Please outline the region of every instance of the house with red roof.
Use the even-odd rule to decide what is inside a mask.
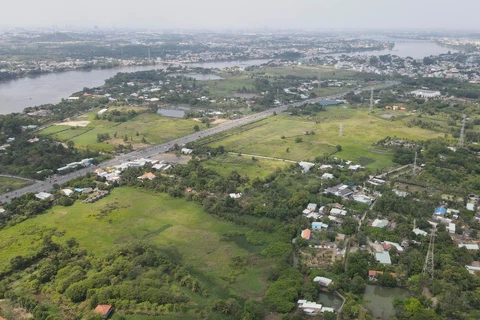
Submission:
[[[308,229],[304,229],[301,234],[301,237],[307,240],[309,240],[311,236],[311,230],[307,228]]]
[[[112,314],[113,310],[112,306],[111,305],[99,304],[101,305],[97,305],[93,312],[99,315],[104,319],[106,319]]]

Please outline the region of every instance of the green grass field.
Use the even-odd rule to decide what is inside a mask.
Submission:
[[[403,121],[384,120],[374,116],[364,109],[345,109],[341,107],[329,107],[326,112],[321,112],[314,116],[304,116],[300,117],[283,114],[241,127],[234,129],[219,137],[212,138],[204,141],[214,146],[222,145],[229,151],[273,157],[298,161],[305,160],[312,160],[317,156],[321,156],[335,152],[337,144],[342,146],[342,151],[335,154],[336,157],[350,160],[363,165],[371,169],[385,169],[393,166],[391,151],[371,145],[387,136],[411,139],[427,139],[440,136],[444,134],[416,127],[408,128]],[[341,123],[343,127],[343,135],[339,137],[339,129]],[[298,143],[294,142],[297,137],[301,137],[304,142]],[[307,131],[314,131],[315,135],[305,135]]]
[[[350,78],[354,78],[358,73],[353,71],[345,70],[340,70],[333,67],[318,66],[304,65],[299,66],[291,66],[273,67],[269,67],[263,68],[261,72],[265,72],[265,75],[274,76],[283,76],[292,75],[302,77],[318,77],[332,79]]]
[[[290,164],[283,161],[257,158],[253,161],[251,156],[239,156],[235,154],[223,154],[223,155],[215,157],[203,162],[204,167],[214,170],[221,175],[228,176],[232,171],[236,171],[242,175],[247,175],[250,179],[254,179],[255,177],[264,178],[274,171],[277,168],[283,168]]]
[[[29,181],[7,177],[0,177],[0,194],[16,190],[29,185],[33,183]]]
[[[122,144],[126,144],[123,139],[127,134],[128,140],[135,148],[143,146],[141,141],[143,136],[148,144],[157,144],[166,142],[189,134],[194,132],[194,126],[198,124],[201,129],[206,126],[194,120],[165,117],[155,114],[147,113],[143,113],[129,121],[120,123],[103,120],[93,120],[85,127],[74,127],[61,125],[51,126],[41,131],[39,135],[48,136],[59,141],[66,142],[72,140],[78,148],[88,148],[92,150],[107,151],[113,150],[116,145]],[[111,139],[103,142],[97,142],[97,134],[109,133]],[[118,137],[113,138],[116,132]],[[139,135],[136,135],[137,131]]]
[[[240,92],[238,91],[243,87],[248,89],[252,89],[254,80],[247,74],[237,75],[239,76],[234,76],[227,74],[220,74],[223,79],[219,80],[213,80],[199,81],[199,83],[204,83],[208,85],[208,89],[211,95],[215,97],[233,97],[235,93]]]
[[[247,228],[234,225],[217,219],[204,212],[200,205],[171,197],[165,194],[152,193],[142,190],[126,187],[114,189],[111,195],[93,204],[88,204],[78,201],[71,207],[56,206],[45,213],[0,232],[0,271],[5,270],[11,258],[17,255],[28,256],[37,250],[41,243],[42,233],[55,228],[58,231],[65,231],[65,235],[59,238],[54,237],[54,241],[64,242],[73,237],[90,253],[100,258],[104,257],[125,244],[139,241],[158,246],[168,254],[172,254],[209,288],[211,296],[196,302],[203,304],[228,292],[244,297],[256,298],[261,296],[265,290],[266,282],[261,259],[256,255],[256,251],[238,245],[232,241],[222,241],[222,235],[230,231],[247,232]],[[247,256],[250,262],[244,274],[240,276],[232,285],[220,278],[227,275],[231,273],[230,259],[235,256]],[[109,213],[100,217],[100,211],[108,206],[115,208]]]

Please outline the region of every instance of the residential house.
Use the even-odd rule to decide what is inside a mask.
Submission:
[[[333,179],[334,177],[334,175],[329,173],[324,173],[321,177],[322,180],[326,180]]]
[[[430,99],[433,98],[437,98],[441,96],[441,92],[439,91],[425,90],[421,89],[423,90],[415,90],[410,92],[410,94],[418,97]]]
[[[383,271],[369,270],[368,272],[369,280],[374,281],[376,281],[378,276],[381,275],[383,275],[384,272]],[[391,272],[390,275],[392,275],[392,277],[396,278],[399,276],[395,273]]]
[[[339,216],[339,215],[343,216],[346,216],[347,212],[348,211],[336,208],[332,208],[330,211],[330,215]]]
[[[452,216],[454,220],[455,219],[458,219],[459,215],[459,210],[449,208],[446,212],[447,214]]]
[[[342,225],[344,223],[344,219],[342,218],[337,217],[335,216],[331,216],[330,214],[329,218],[331,221],[337,224]]]
[[[61,192],[61,193],[69,197],[71,197],[69,196],[75,192],[70,189],[63,189],[59,191]]]
[[[328,225],[322,222],[312,222],[312,229],[315,230],[319,230],[326,229],[324,230],[328,229]]]
[[[445,216],[446,212],[446,208],[442,206],[438,207],[437,207],[434,212],[434,216]]]
[[[369,223],[369,226],[379,228],[386,228],[389,223],[389,221],[385,219],[375,219]]]
[[[459,249],[460,248],[464,247],[468,250],[478,250],[479,248],[478,244],[458,244]]]
[[[48,199],[49,200],[53,200],[53,195],[49,193],[45,192],[40,192],[36,194],[35,193],[35,197],[40,200],[44,200]]]
[[[307,210],[309,210],[311,212],[315,211],[317,207],[317,204],[313,203],[309,203],[307,206]]]
[[[332,166],[330,165],[321,165],[318,170],[323,170],[321,171],[326,170],[332,169]]]
[[[349,189],[347,185],[342,184],[338,184],[338,185],[328,188],[327,187],[324,191],[325,194],[332,194],[336,196],[340,196],[344,198],[348,198],[352,193],[353,195],[353,191]]]
[[[351,165],[347,168],[350,170],[355,172],[360,170],[364,168],[360,165]]]
[[[233,199],[237,199],[241,198],[242,194],[243,193],[231,193],[230,192],[229,197]]]
[[[453,223],[449,223],[447,228],[449,233],[451,234],[455,234],[456,230],[456,225]]]
[[[152,169],[153,169],[158,171],[167,166],[167,164],[159,163],[154,165],[153,164]]]
[[[302,167],[302,174],[303,172],[305,174],[309,172],[311,168],[315,166],[315,164],[313,163],[301,161],[301,162],[297,163]]]
[[[377,262],[378,262],[384,265],[392,265],[390,255],[388,251],[384,251],[386,252],[376,252],[375,255]]]
[[[188,155],[192,153],[193,151],[193,149],[183,148],[182,147],[181,152],[182,154],[186,154]]]
[[[353,196],[353,200],[355,200],[357,202],[371,206],[370,205],[372,204],[373,200],[373,199],[365,195],[359,194]]]
[[[418,228],[414,228],[416,229],[413,229],[413,232],[417,235],[427,236],[428,234],[427,232],[422,230]]]
[[[152,172],[148,172],[144,174],[143,175],[138,177],[139,180],[146,180],[144,179],[153,180],[156,176]]]
[[[467,265],[465,266],[469,273],[474,274],[480,271],[480,261],[474,261],[470,264],[472,265]]]
[[[305,314],[310,315],[314,315],[318,313],[322,312],[322,305],[315,302],[311,302],[306,300],[298,300],[298,307],[303,310]]]
[[[466,205],[466,209],[470,211],[474,211],[475,210],[475,206],[474,203],[467,203]]]
[[[113,309],[111,305],[106,305],[100,304],[102,305],[97,305],[93,312],[99,315],[104,319],[106,319],[112,314],[113,310]]]
[[[387,182],[385,180],[374,177],[372,178],[371,178],[368,182],[373,185],[377,186],[381,185],[383,185]]]
[[[386,251],[388,251],[393,247],[395,247],[396,248],[398,253],[402,253],[404,250],[402,246],[401,248],[401,245],[397,243],[388,241],[383,241],[385,242],[382,242],[383,249]]]
[[[308,229],[304,229],[301,234],[301,237],[306,240],[310,240],[311,234],[311,233],[310,229],[306,228]]]
[[[318,277],[318,276],[314,278],[313,281],[319,283],[320,286],[327,287],[332,283],[333,283],[333,280],[325,277]]]

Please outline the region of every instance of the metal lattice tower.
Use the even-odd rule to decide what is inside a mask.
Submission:
[[[341,123],[339,127],[339,137],[342,137],[343,135],[343,123]]]
[[[370,111],[373,111],[373,88],[371,88],[370,103]]]
[[[426,274],[430,275],[431,279],[435,278],[434,277],[434,245],[435,233],[436,229],[434,227],[431,232],[430,240],[428,250],[423,268],[423,273]]]
[[[413,176],[417,175],[416,174],[417,158],[417,152],[416,150],[415,155],[413,169]]]
[[[464,146],[464,136],[465,130],[466,118],[466,114],[463,115],[463,116],[461,132],[460,131],[460,136],[458,146],[461,148],[465,147]]]

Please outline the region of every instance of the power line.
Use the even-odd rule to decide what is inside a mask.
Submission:
[[[465,130],[466,118],[466,114],[463,115],[463,116],[461,132],[460,131],[460,136],[458,146],[461,148],[465,147],[464,146],[464,138]]]
[[[423,273],[426,274],[430,275],[431,279],[435,278],[434,277],[434,244],[435,234],[436,228],[432,228],[428,250],[423,268]]]
[[[373,88],[371,88],[370,103],[370,111],[373,111]]]

